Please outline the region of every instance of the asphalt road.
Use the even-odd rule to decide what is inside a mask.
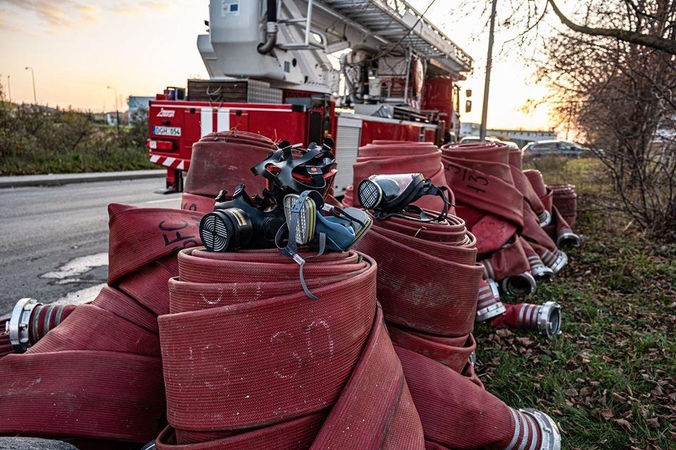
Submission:
[[[108,227],[107,204],[120,203],[146,207],[180,208],[180,194],[159,195],[153,191],[163,187],[164,179],[153,179],[97,182],[48,187],[27,187],[0,189],[0,317],[7,316],[18,299],[31,296],[46,304],[56,300],[79,302],[96,293],[105,282],[107,275]]]

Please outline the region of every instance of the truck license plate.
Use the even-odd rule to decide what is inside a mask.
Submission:
[[[153,132],[155,135],[174,136],[180,137],[181,135],[181,128],[179,127],[153,126]]]

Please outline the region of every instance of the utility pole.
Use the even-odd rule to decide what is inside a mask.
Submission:
[[[114,90],[115,98],[116,120],[116,129],[119,134],[119,125],[120,119],[119,115],[118,100],[117,90],[115,87],[107,86],[107,89],[112,89]]]
[[[8,97],[10,104],[11,102],[11,90],[10,79],[10,75],[7,75],[8,89]]]
[[[34,99],[34,104],[38,105],[37,104],[36,90],[35,81],[34,72],[33,68],[29,67],[25,67],[25,70],[30,70],[31,72],[32,79],[32,83]]]
[[[480,140],[485,142],[486,138],[487,114],[491,70],[492,66],[492,54],[494,38],[494,31],[497,0],[492,0],[492,6],[490,20],[490,24],[488,45],[486,69],[484,88],[483,103],[482,115],[480,129]]]

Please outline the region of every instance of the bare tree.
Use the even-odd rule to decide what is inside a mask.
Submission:
[[[644,1],[625,0],[605,3],[613,8],[598,10],[604,15],[619,16],[620,21],[610,20],[608,16],[599,21],[593,19],[599,17],[594,14],[586,14],[583,22],[579,23],[562,12],[562,11],[554,0],[546,0],[560,21],[571,30],[585,35],[606,37],[621,41],[655,49],[676,56],[676,3],[668,0]],[[592,12],[595,8],[592,2],[588,2],[586,12]],[[609,23],[611,26],[594,26],[593,22],[602,23]],[[614,21],[617,26],[612,27]]]
[[[672,94],[676,91],[676,57],[667,52],[610,37],[605,37],[569,32],[563,32],[548,39],[545,52],[547,64],[541,65],[540,76],[548,80],[558,100],[560,114],[575,125],[597,149],[604,148],[601,158],[608,169],[621,207],[645,230],[664,237],[676,238],[676,147],[673,128],[676,117],[676,103]]]

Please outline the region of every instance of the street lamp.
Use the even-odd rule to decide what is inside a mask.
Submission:
[[[29,67],[25,67],[25,70],[30,70],[31,72],[32,79],[32,83],[34,98],[34,103],[37,104],[36,90],[35,81],[34,72],[33,68]]]
[[[107,86],[107,89],[111,89],[114,90],[115,98],[116,119],[116,128],[118,132],[119,130],[119,121],[120,123],[118,104],[118,99],[117,90],[115,87]]]

